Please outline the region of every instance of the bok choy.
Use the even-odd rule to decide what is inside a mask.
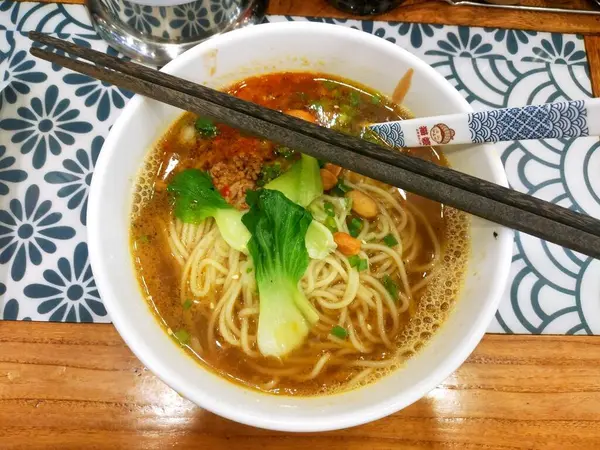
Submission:
[[[312,220],[310,213],[278,191],[265,189],[248,193],[246,201],[250,206],[249,212],[244,215],[242,220],[252,235],[248,243],[249,254],[252,258],[259,295],[258,347],[261,353],[267,356],[282,357],[298,347],[303,343],[311,328],[319,319],[318,314],[299,288],[299,283],[308,266],[309,257],[305,242],[305,237]]]
[[[308,155],[302,154],[300,159],[294,163],[288,171],[263,186],[267,189],[281,191],[287,198],[300,205],[306,207],[314,200],[323,194],[323,188],[318,160]]]
[[[197,224],[209,217],[213,217],[224,240],[232,247],[239,251],[247,253],[247,243],[251,235],[241,221],[243,213],[229,204],[214,187],[210,175],[206,172],[196,169],[186,169],[175,176],[168,186],[167,191],[173,195],[175,202],[174,215],[185,223]]]

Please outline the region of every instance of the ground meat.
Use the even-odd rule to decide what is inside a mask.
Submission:
[[[246,191],[250,189],[254,189],[263,163],[263,158],[252,154],[240,154],[233,157],[231,160],[219,162],[213,165],[210,171],[213,183],[229,203],[239,208],[243,208],[247,207],[244,200]]]

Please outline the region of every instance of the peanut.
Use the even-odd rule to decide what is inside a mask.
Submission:
[[[350,256],[358,254],[360,251],[361,245],[361,241],[352,237],[348,234],[344,232],[336,232],[333,234],[334,240],[337,245],[338,250],[346,256]]]
[[[293,109],[294,110],[289,110],[285,111],[285,113],[292,116],[312,123],[316,123],[316,121],[313,115],[312,114],[308,112],[303,110]]]
[[[342,167],[330,163],[326,163],[323,168],[329,171],[337,177],[339,176],[342,170]]]
[[[377,205],[373,199],[364,193],[357,190],[353,190],[346,193],[346,197],[352,199],[352,210],[357,214],[365,218],[370,219],[374,218],[378,215],[378,210]]]
[[[320,173],[323,186],[323,189],[327,191],[328,190],[332,189],[337,183],[337,177],[329,171],[325,169],[320,169]]]

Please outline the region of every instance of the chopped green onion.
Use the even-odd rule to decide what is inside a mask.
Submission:
[[[215,124],[211,120],[206,118],[201,117],[196,120],[195,125],[196,130],[199,132],[202,137],[206,138],[210,138],[214,137],[218,134],[218,130]]]
[[[379,95],[373,95],[371,98],[371,103],[375,105],[377,105],[381,103],[381,99]]]
[[[351,91],[350,94],[350,101],[353,107],[354,106],[359,106],[360,102],[360,95],[355,91]]]
[[[348,335],[348,333],[346,329],[338,325],[337,325],[332,328],[331,333],[334,336],[340,339],[346,339]]]
[[[361,136],[360,136],[362,139],[375,144],[382,145],[382,140],[372,131],[368,128],[366,126],[361,132]]]
[[[367,259],[361,259],[356,267],[359,272],[364,271],[368,269],[368,263]]]
[[[383,239],[384,243],[389,247],[393,247],[399,244],[397,240],[392,234],[387,234]]]
[[[344,193],[348,192],[353,189],[351,188],[345,184],[341,178],[340,178],[336,186],[339,189]]]
[[[148,235],[143,235],[139,237],[138,240],[145,244],[149,243],[150,239]]]
[[[394,282],[390,276],[386,274],[382,279],[382,283],[385,288],[395,302],[398,298],[398,296],[399,288],[396,282]]]
[[[333,90],[339,87],[339,84],[333,81],[329,80],[323,80],[322,83],[324,87],[328,90]]]
[[[246,269],[246,273],[251,273],[253,269],[251,268],[253,267],[249,267]]]
[[[257,186],[261,187],[281,175],[282,172],[280,163],[274,162],[276,163],[263,165],[257,181]]]
[[[325,219],[324,224],[332,233],[334,233],[338,231],[337,223],[335,221],[334,217],[329,216]]]
[[[367,269],[368,267],[368,261],[365,259],[361,258],[357,255],[354,255],[347,258],[350,264],[350,266],[355,268],[359,271],[363,271]]]
[[[182,329],[181,329],[174,333],[174,335],[182,344],[186,344],[188,343],[190,339],[190,335],[186,330]]]
[[[280,146],[275,149],[275,154],[282,157],[287,160],[292,159],[296,154],[295,150],[289,148],[289,147],[284,146]]]
[[[348,229],[351,236],[356,238],[360,233],[364,225],[362,220],[358,218],[354,217],[353,217],[348,224]]]
[[[335,211],[333,203],[326,201],[324,203],[324,209],[326,213],[329,217],[334,217],[335,215]]]
[[[353,189],[351,188],[344,183],[342,178],[339,178],[337,184],[330,190],[330,194],[337,196],[344,196],[345,193]]]
[[[183,303],[183,308],[184,310],[188,310],[192,307],[193,303],[192,300],[188,299]]]

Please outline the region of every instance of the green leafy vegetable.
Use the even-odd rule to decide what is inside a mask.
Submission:
[[[398,295],[399,289],[398,285],[390,276],[386,274],[382,279],[382,283],[385,288],[395,302],[398,298]]]
[[[264,187],[270,190],[276,190],[284,194],[287,198],[303,207],[308,206],[311,202],[322,194],[323,190],[318,161],[314,158],[308,155],[302,154],[300,160],[296,161],[288,171],[266,184]]]
[[[188,299],[182,304],[184,310],[188,310],[192,307],[193,303],[192,300]]]
[[[399,244],[397,240],[392,234],[387,234],[383,239],[384,243],[389,247],[393,247]]]
[[[332,232],[326,225],[324,225],[317,221],[313,220],[307,230],[305,240],[306,247],[310,258],[322,260],[328,256],[337,246],[334,240]]]
[[[360,233],[364,225],[363,221],[356,217],[354,217],[349,221],[348,226],[349,233],[351,236],[356,238]]]
[[[337,325],[332,328],[331,333],[334,336],[340,339],[345,339],[348,337],[348,333],[346,329],[338,325]]]
[[[213,217],[224,240],[232,247],[239,251],[247,252],[246,244],[251,236],[242,222],[242,212],[237,210],[227,203],[218,191],[214,187],[208,173],[197,169],[186,169],[175,176],[166,190],[175,198],[175,206],[174,210],[175,216],[184,222],[197,224],[209,217]]]
[[[186,330],[182,329],[181,329],[174,333],[174,336],[183,344],[188,344],[190,340],[190,335]]]
[[[195,121],[195,127],[198,132],[202,137],[207,138],[213,138],[218,134],[218,130],[216,126],[210,119],[201,117]]]
[[[349,97],[351,105],[355,107],[359,106],[360,102],[360,97],[359,93],[355,91],[351,91]]]
[[[308,334],[311,326],[319,320],[318,314],[299,288],[299,282],[308,266],[309,258],[305,243],[305,236],[312,220],[310,213],[287,198],[280,192],[268,189],[263,189],[245,198],[251,209],[242,219],[252,236],[247,247],[252,258],[259,295],[258,347],[262,355],[282,357],[301,345]]]

